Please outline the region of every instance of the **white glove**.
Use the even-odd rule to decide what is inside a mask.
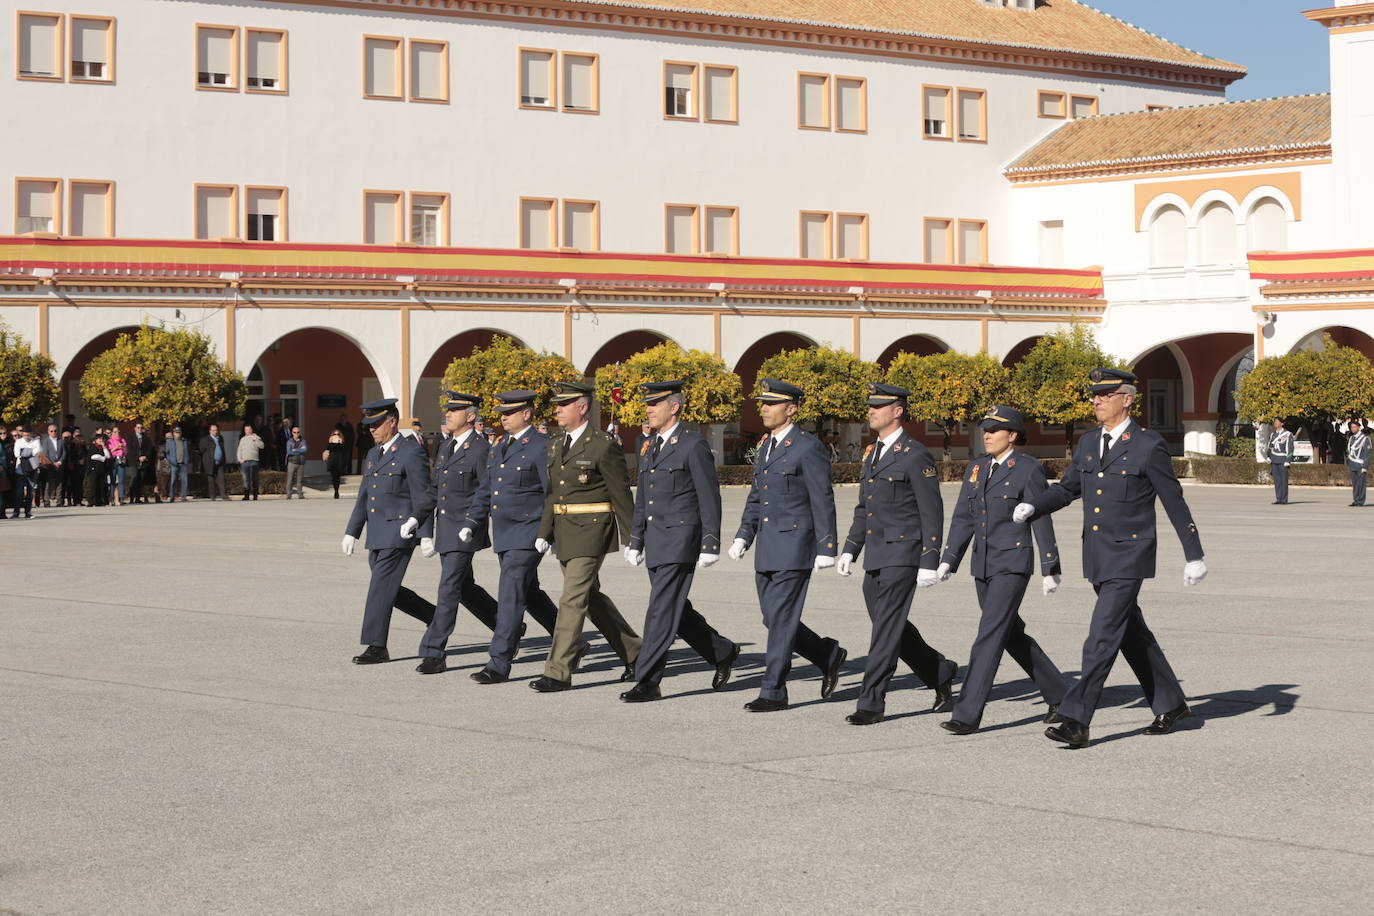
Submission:
[[[846,577],[852,575],[852,567],[854,560],[853,554],[845,553],[840,556],[837,565],[837,571],[839,575]]]
[[[817,555],[814,560],[813,570],[819,570],[832,567],[836,565],[836,558],[831,556]]]
[[[344,535],[341,546],[344,556],[350,556],[353,554],[356,542],[356,538],[350,535]]]
[[[951,565],[946,562],[941,562],[935,572],[941,582],[946,581],[951,577],[952,573]]]
[[[629,566],[636,567],[642,565],[644,562],[643,552],[629,547],[624,548],[624,560]]]
[[[418,520],[413,517],[409,517],[403,524],[400,529],[399,534],[402,539],[409,539],[413,537],[419,526]]]
[[[923,569],[918,569],[917,588],[926,588],[934,586],[940,581],[938,570]]]
[[[744,540],[740,538],[735,538],[728,550],[728,554],[731,559],[737,561],[741,559],[749,547]]]
[[[537,538],[534,543],[534,549],[542,555],[547,554],[551,548],[551,544],[542,538]]]
[[[461,542],[466,544],[472,541],[473,537],[473,530],[469,527],[464,527],[458,532],[458,537]]]
[[[716,564],[720,559],[719,554],[705,553],[700,553],[697,563],[698,568],[707,568]]]
[[[1186,586],[1190,586],[1198,584],[1203,581],[1208,572],[1204,560],[1200,559],[1195,561],[1190,561],[1186,563],[1184,571],[1184,582]]]
[[[1025,522],[1031,518],[1035,511],[1033,504],[1023,502],[1017,505],[1014,510],[1012,517],[1014,522],[1021,523]]]
[[[1060,575],[1051,575],[1043,577],[1042,582],[1042,593],[1047,596],[1056,592],[1062,580]]]
[[[437,552],[434,546],[434,542],[432,538],[425,537],[420,539],[420,552],[423,558],[432,558]]]

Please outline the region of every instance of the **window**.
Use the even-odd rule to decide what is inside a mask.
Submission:
[[[364,191],[364,235],[363,240],[365,244],[394,245],[403,240],[402,217],[402,205],[403,193],[399,191]]]
[[[364,80],[363,93],[365,98],[400,100],[403,96],[403,75],[401,49],[402,38],[375,36],[364,36]]]
[[[113,183],[108,181],[84,181],[74,180],[69,183],[69,195],[68,235],[79,237],[110,237],[114,235],[113,224]]]
[[[731,206],[706,206],[704,252],[737,256],[739,252],[738,208]]]
[[[923,223],[923,259],[925,263],[951,263],[953,259],[953,220],[941,218],[926,218]]]
[[[830,77],[826,74],[798,73],[798,127],[806,129],[829,130],[831,126],[829,86]]]
[[[1098,112],[1098,98],[1094,96],[1083,96],[1075,95],[1070,97],[1070,119],[1077,119],[1095,116]]]
[[[959,219],[958,224],[958,264],[975,264],[987,262],[987,222],[983,220],[973,220]]]
[[[1146,411],[1149,428],[1156,431],[1177,431],[1179,427],[1179,389],[1177,381],[1173,379],[1152,379],[1148,381]]]
[[[1151,220],[1150,227],[1151,267],[1173,267],[1184,266],[1186,251],[1186,221],[1183,213],[1178,207],[1167,206],[1160,209]]]
[[[72,15],[70,19],[70,79],[80,82],[113,82],[114,20],[110,18]]]
[[[958,136],[959,141],[987,142],[986,90],[961,88],[957,90]]]
[[[232,185],[195,185],[195,238],[206,240],[237,237],[237,210],[238,188]]]
[[[417,245],[429,247],[446,246],[450,243],[449,236],[449,195],[445,193],[416,193],[412,192],[410,196],[410,241]]]
[[[697,64],[665,61],[663,67],[664,93],[664,117],[672,119],[697,119]]]
[[[1201,249],[1199,263],[1210,265],[1232,264],[1235,260],[1236,220],[1233,211],[1224,203],[1215,202],[1206,207],[1199,220],[1199,227],[1201,238]]]
[[[556,199],[522,198],[519,203],[520,233],[519,247],[525,249],[551,249],[557,247],[555,217]]]
[[[285,212],[286,208],[286,189],[277,187],[249,187],[244,188],[246,204],[246,229],[245,238],[254,241],[283,241],[287,240]]]
[[[832,216],[831,212],[800,211],[800,257],[806,259],[828,259],[832,258],[831,241],[831,226]]]
[[[563,200],[562,247],[590,251],[600,250],[599,202],[580,200]]]
[[[835,216],[835,257],[842,259],[867,260],[868,256],[868,214],[838,213]]]
[[[950,88],[937,86],[922,86],[922,104],[923,134],[926,139],[952,139],[950,122],[952,118],[952,93]]]
[[[197,88],[237,91],[238,86],[236,65],[238,54],[238,31],[237,27],[197,25]]]
[[[285,75],[287,70],[286,61],[287,36],[284,31],[274,30],[246,29],[245,90],[252,92],[284,93],[286,89]]]
[[[1064,92],[1042,90],[1037,93],[1037,112],[1039,117],[1061,119],[1066,117],[1066,106],[1067,98]]]
[[[449,99],[449,68],[448,64],[449,48],[448,42],[440,41],[410,39],[409,44],[410,76],[410,97],[411,101],[447,103]]]
[[[1064,224],[1062,220],[1040,221],[1040,266],[1057,268],[1064,266]]]
[[[594,113],[599,110],[599,56],[594,54],[574,53],[563,52],[562,57],[563,79],[562,109],[569,112]]]
[[[555,74],[553,62],[555,52],[547,50],[520,49],[520,108],[553,108],[555,95]]]
[[[15,231],[20,234],[36,232],[57,234],[61,232],[61,181],[57,179],[22,179],[16,179],[16,208]]]
[[[738,70],[735,66],[705,64],[704,69],[704,120],[713,123],[738,123]]]
[[[694,205],[665,205],[665,252],[676,254],[697,254],[700,250],[698,207]]]
[[[62,80],[63,76],[59,68],[62,54],[62,15],[39,13],[20,13],[18,19],[18,74],[21,79]]]
[[[835,76],[835,131],[862,133],[867,131],[867,112],[866,79],[857,77],[849,77]]]
[[[1282,205],[1275,199],[1266,197],[1257,202],[1250,210],[1247,220],[1248,251],[1287,251],[1287,215]]]

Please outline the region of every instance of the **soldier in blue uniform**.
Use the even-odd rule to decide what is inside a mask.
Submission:
[[[547,483],[546,465],[547,437],[531,427],[535,393],[528,390],[514,390],[495,395],[505,436],[488,450],[486,474],[479,479],[457,537],[465,544],[476,542],[491,520],[491,543],[500,563],[497,611],[488,664],[469,676],[480,684],[493,684],[507,681],[524,625],[523,617],[527,608],[539,623],[552,633],[558,610],[540,586],[537,571],[542,555],[535,547]],[[474,432],[474,440],[482,439]]]
[[[1089,388],[1100,427],[1081,437],[1063,479],[1015,508],[1012,520],[1021,523],[1058,510],[1081,498],[1084,512],[1082,535],[1084,573],[1097,595],[1088,637],[1083,646],[1082,673],[1058,706],[1061,722],[1046,729],[1046,737],[1079,748],[1088,745],[1090,722],[1118,650],[1130,664],[1156,717],[1144,733],[1158,736],[1172,732],[1178,721],[1190,714],[1181,686],[1145,620],[1137,602],[1143,579],[1154,577],[1156,556],[1155,500],[1159,498],[1182,544],[1185,560],[1184,583],[1196,586],[1207,575],[1200,538],[1174,472],[1166,443],[1157,433],[1140,428],[1128,415],[1136,394],[1136,376],[1123,370],[1100,368],[1091,371]]]
[[[1283,418],[1276,417],[1273,421],[1274,431],[1269,442],[1269,457],[1275,492],[1274,504],[1283,505],[1288,503],[1289,475],[1289,467],[1295,455],[1295,437],[1287,429]]]
[[[952,701],[952,683],[959,666],[929,645],[908,618],[916,589],[935,585],[943,522],[943,508],[939,476],[929,451],[903,429],[911,392],[896,385],[869,384],[868,421],[877,438],[861,459],[859,495],[837,572],[847,577],[857,556],[864,554],[863,594],[872,625],[871,642],[857,708],[845,720],[854,726],[881,723],[885,710],[885,695],[899,657],[936,693],[933,711],[947,711]]]
[[[468,539],[461,539],[469,506],[479,485],[487,480],[489,443],[472,429],[480,404],[480,397],[456,392],[447,392],[444,427],[449,435],[436,444],[432,479],[435,495],[435,511],[420,527],[422,556],[431,557],[437,552],[441,558],[441,574],[434,617],[421,640],[419,654],[423,658],[416,670],[424,675],[446,671],[445,649],[454,629],[459,601],[490,629],[495,630],[498,606],[496,600],[473,579],[472,564],[475,553],[490,546],[485,522],[478,528],[467,528]]]
[[[1352,487],[1352,498],[1351,507],[1361,507],[1365,505],[1367,476],[1370,459],[1370,440],[1363,427],[1362,420],[1351,420],[1348,424],[1349,432],[1345,459]]]
[[[1038,460],[1014,447],[1025,442],[1022,412],[1006,406],[994,406],[980,422],[985,454],[970,463],[954,511],[943,559],[937,571],[943,581],[957,569],[971,543],[971,569],[982,614],[953,717],[940,725],[954,734],[964,735],[976,732],[1004,650],[1032,678],[1049,707],[1045,720],[1048,725],[1059,721],[1056,711],[1067,687],[1064,676],[1026,630],[1019,609],[1038,557],[1044,595],[1054,594],[1062,580],[1059,555],[1051,516],[1043,514],[1030,525],[1012,521],[1013,507],[1043,493],[1048,483]]]
[[[756,399],[764,427],[769,431],[759,445],[753,482],[739,527],[728,553],[736,561],[755,543],[755,580],[761,609],[768,632],[766,664],[759,697],[744,706],[750,712],[771,712],[788,708],[786,684],[794,650],[822,671],[821,697],[828,698],[834,691],[847,653],[835,640],[821,637],[800,621],[812,572],[836,565],[836,515],[828,454],[817,438],[792,424],[805,392],[797,386],[780,380],[763,379]]]
[[[718,562],[720,551],[721,502],[714,457],[702,434],[685,427],[678,421],[684,405],[681,380],[641,384],[641,391],[653,435],[642,443],[639,453],[639,471],[630,541],[625,551],[626,562],[635,567],[647,563],[651,586],[641,648],[636,667],[638,683],[619,697],[626,702],[643,702],[661,699],[660,683],[674,637],[680,636],[716,669],[711,688],[719,691],[728,681],[741,648],[715,631],[687,598],[696,568],[706,568]]]
[[[433,607],[401,585],[416,543],[415,534],[433,508],[429,468],[424,452],[398,433],[399,416],[395,399],[384,399],[363,404],[363,423],[370,428],[375,445],[364,462],[358,495],[341,545],[345,555],[351,555],[366,524],[371,579],[366,599],[361,641],[367,648],[352,660],[358,664],[373,664],[388,661],[387,641],[393,604],[429,624]]]

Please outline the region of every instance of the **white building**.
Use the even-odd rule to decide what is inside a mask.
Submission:
[[[13,213],[13,236],[0,239],[0,316],[57,360],[72,412],[80,412],[74,384],[90,357],[141,320],[198,326],[252,383],[263,411],[296,414],[316,435],[380,391],[434,426],[439,375],[450,360],[500,333],[565,355],[587,372],[664,338],[717,353],[750,382],[763,358],[783,348],[826,342],[883,362],[900,350],[984,349],[1013,362],[1044,332],[1072,320],[1094,322],[1107,349],[1132,360],[1148,383],[1148,422],[1190,449],[1209,450],[1216,420],[1227,413],[1227,379],[1245,355],[1284,352],[1332,325],[1374,353],[1361,313],[1326,289],[1277,292],[1247,251],[1347,248],[1368,242],[1358,221],[1374,193],[1358,171],[1374,147],[1369,95],[1346,90],[1374,78],[1368,5],[1348,4],[1307,15],[1332,28],[1333,96],[1219,105],[1245,69],[1180,47],[1071,0],[901,0],[881,8],[803,0],[692,0],[691,9],[614,3],[337,0],[275,3],[102,1],[93,6],[52,2],[3,22],[0,53],[16,58],[3,98],[11,129],[1,141],[0,214]]]

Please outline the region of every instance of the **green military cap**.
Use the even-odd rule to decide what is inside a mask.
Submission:
[[[594,387],[589,383],[573,381],[561,381],[556,384],[556,390],[551,399],[554,404],[564,404],[572,402],[580,398],[590,398],[594,393]]]

